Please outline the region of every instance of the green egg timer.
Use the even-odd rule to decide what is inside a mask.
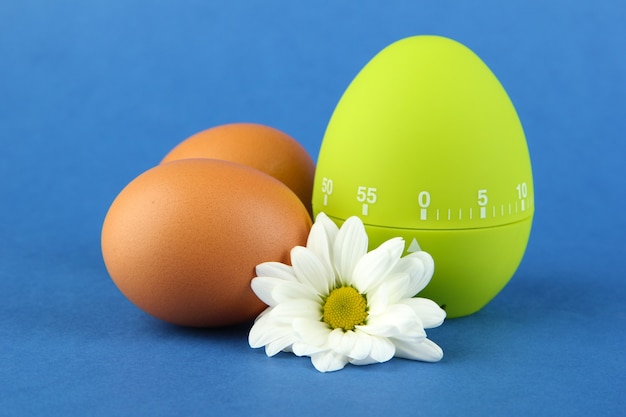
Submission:
[[[370,240],[370,250],[391,238],[399,236],[405,239],[406,253],[422,250],[430,253],[435,261],[435,272],[430,284],[418,295],[432,299],[445,308],[449,317],[465,316],[480,310],[507,284],[519,266],[528,242],[534,211],[533,181],[529,154],[522,126],[507,93],[487,66],[469,49],[456,41],[436,36],[414,36],[393,43],[373,58],[354,79],[341,98],[328,124],[317,162],[313,196],[313,214],[324,212],[339,225],[351,216],[359,216],[364,223]]]

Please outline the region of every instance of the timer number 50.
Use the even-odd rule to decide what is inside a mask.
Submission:
[[[322,193],[329,195],[331,195],[333,191],[333,180],[325,177],[322,180]]]

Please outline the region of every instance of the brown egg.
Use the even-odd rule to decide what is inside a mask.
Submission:
[[[292,189],[311,213],[311,203],[315,164],[307,152],[295,139],[279,130],[268,126],[252,123],[235,123],[217,126],[200,132],[186,139],[169,152],[162,161],[162,163],[180,159],[193,158],[208,158],[228,160],[246,165],[257,169],[276,178]]]
[[[250,283],[255,274],[255,266],[266,261],[289,262],[289,253],[292,247],[305,244],[312,223],[306,209],[296,195],[281,182],[252,168],[226,161],[206,159],[189,159],[162,164],[143,173],[124,188],[113,202],[104,220],[101,239],[103,257],[109,274],[122,293],[142,310],[162,320],[183,326],[206,327],[221,326],[245,322],[254,318],[266,307],[251,290]]]

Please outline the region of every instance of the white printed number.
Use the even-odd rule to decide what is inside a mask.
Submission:
[[[421,208],[425,208],[429,207],[431,199],[430,194],[428,191],[423,191],[419,193],[418,198],[418,203]]]
[[[333,187],[333,183],[332,179],[329,179],[325,177],[322,180],[322,193],[330,195],[331,193],[332,195]]]
[[[427,220],[428,218],[428,211],[427,209],[430,205],[431,201],[431,197],[429,192],[427,191],[421,191],[418,195],[418,203],[421,209],[420,210],[420,220]]]
[[[520,201],[522,211],[525,211],[527,207],[526,203],[526,199],[528,195],[528,189],[527,184],[525,182],[518,184],[516,187],[518,193],[518,197]],[[516,203],[516,207],[517,209],[517,205]]]
[[[482,189],[478,190],[478,205],[481,206],[486,206],[488,203],[487,190],[485,189]]]
[[[377,200],[377,194],[376,196],[377,188],[372,187],[359,186],[357,190],[357,201],[361,203],[365,203],[374,204]]]

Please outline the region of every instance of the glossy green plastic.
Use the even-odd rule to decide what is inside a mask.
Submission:
[[[360,216],[366,226],[370,240],[370,250],[391,237],[404,236],[407,253],[416,250],[418,245],[435,258],[435,273],[428,287],[420,294],[445,306],[449,318],[473,314],[488,303],[506,284],[514,274],[523,256],[530,233],[534,209],[533,183],[530,160],[524,133],[516,112],[505,90],[487,66],[468,48],[450,39],[434,36],[417,36],[401,40],[385,48],[366,65],[347,88],[330,119],[318,157],[313,196],[314,213],[325,212],[339,224],[352,215]]]

